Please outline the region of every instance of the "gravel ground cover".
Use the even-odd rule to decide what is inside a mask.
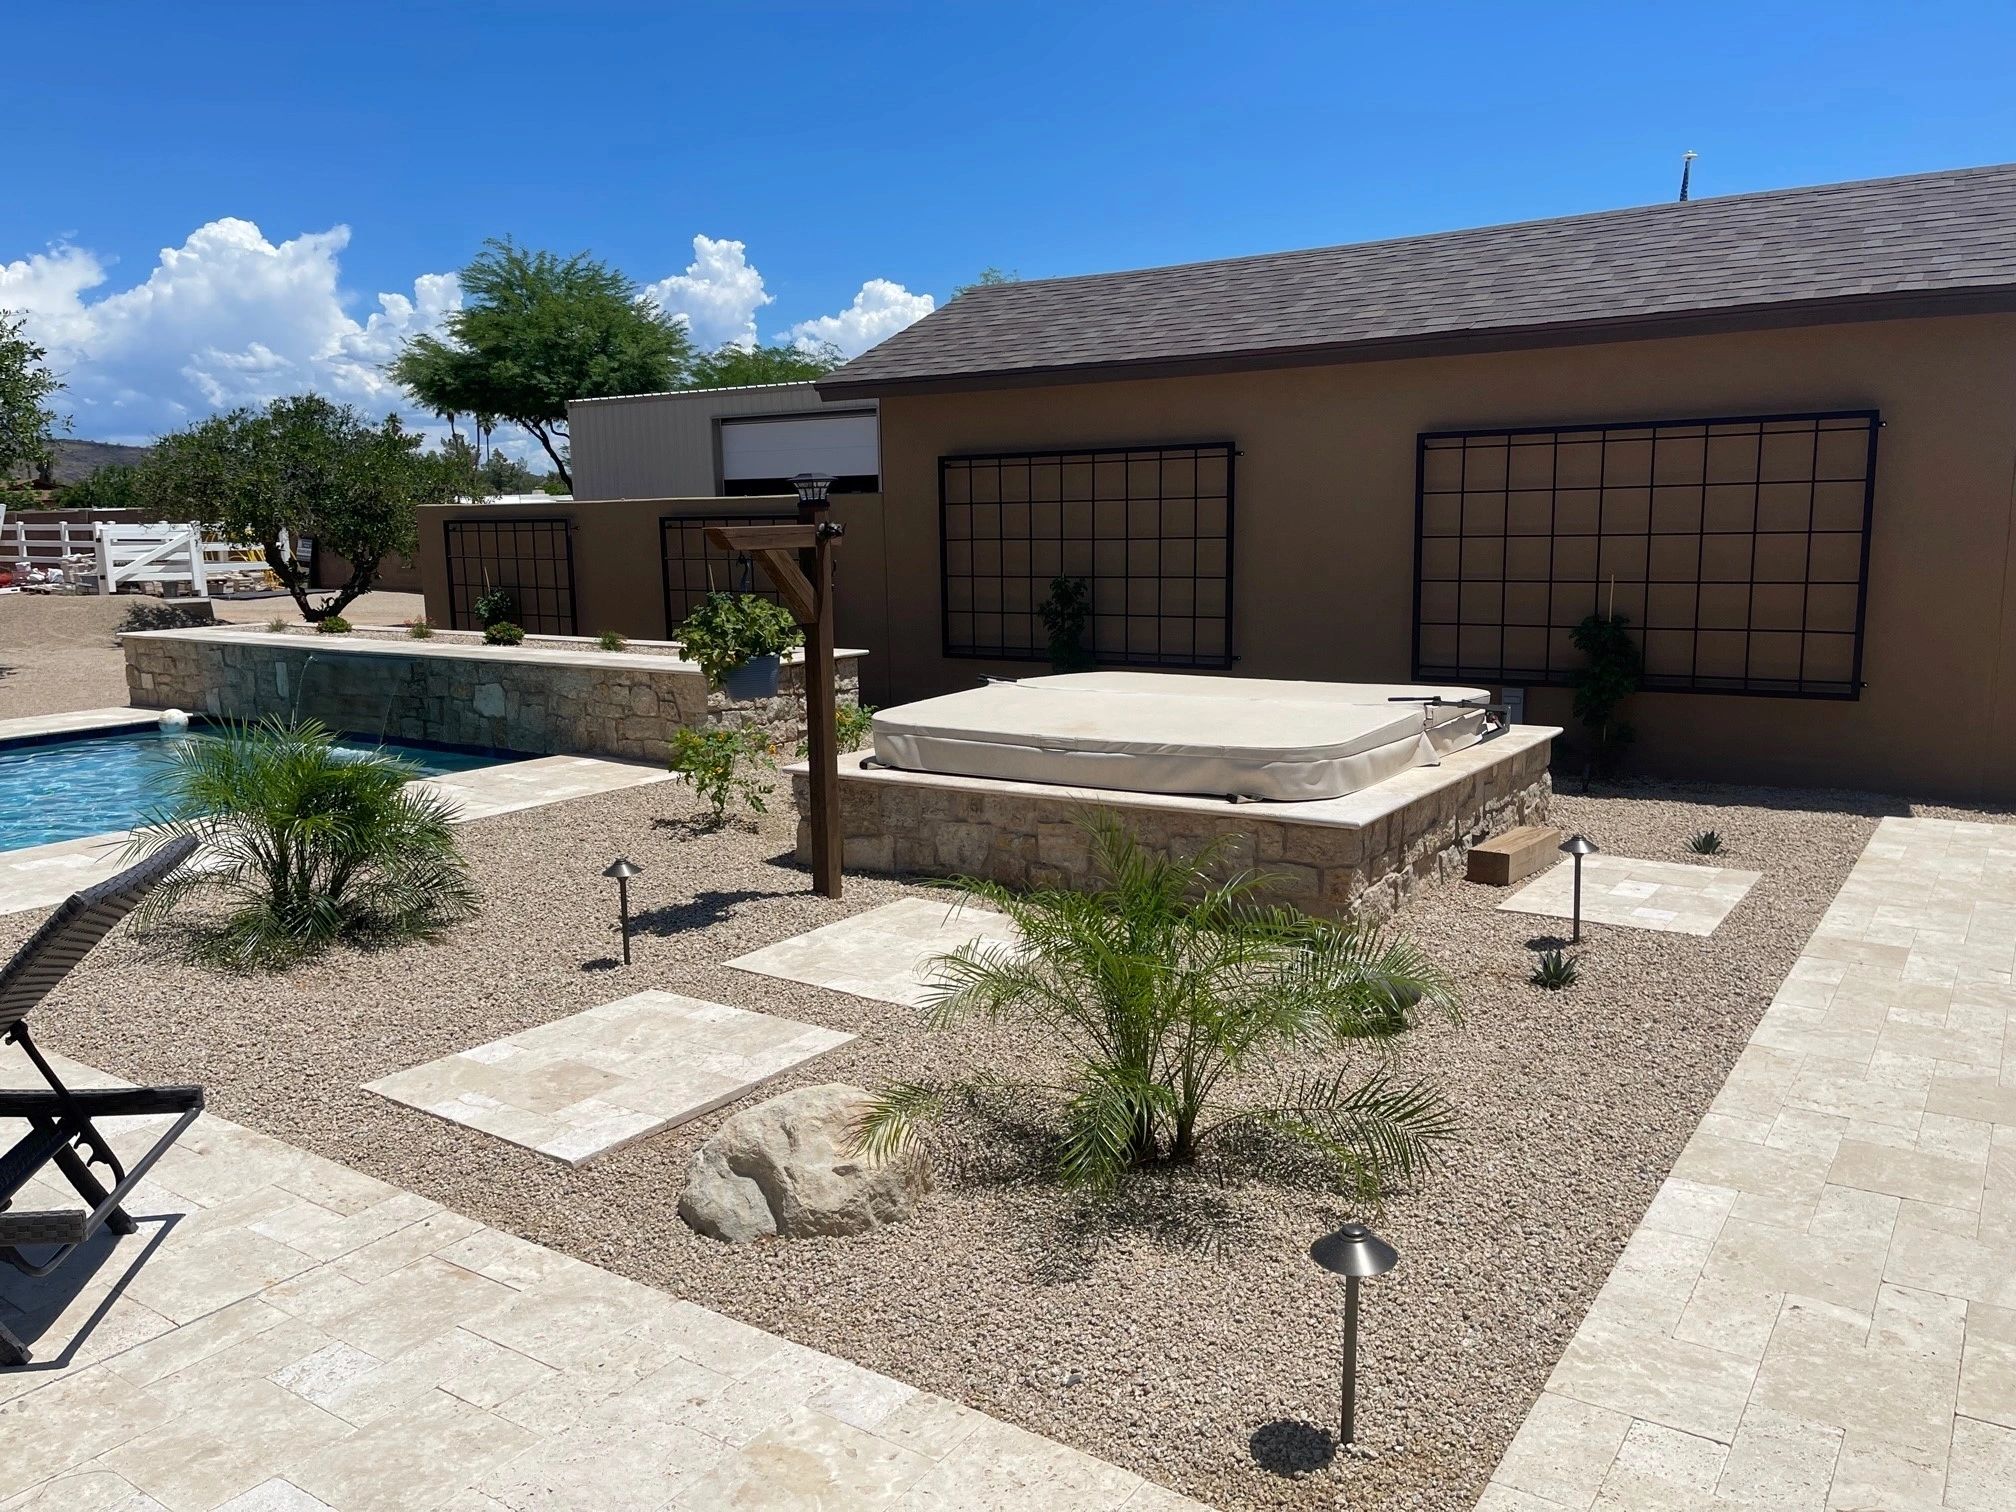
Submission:
[[[113,636],[134,601],[117,597],[10,594],[0,594],[0,719],[127,704],[123,657]]]
[[[372,1078],[645,988],[660,988],[847,1030],[861,1037],[773,1086],[959,1075],[978,1065],[1042,1071],[1042,1054],[982,1024],[932,1033],[917,1011],[727,969],[726,958],[919,890],[888,879],[850,878],[843,903],[809,896],[781,815],[752,830],[699,831],[687,791],[667,784],[479,821],[462,832],[486,898],[481,915],[436,944],[334,957],[279,977],[228,978],[180,964],[169,943],[114,936],[37,1017],[47,1044],[136,1079],[205,1082],[216,1110],[535,1239],[1067,1441],[1222,1507],[1469,1508],[1667,1169],[1880,816],[1908,806],[1850,795],[1636,784],[1558,800],[1557,819],[1618,853],[1683,861],[1686,836],[1714,826],[1729,846],[1721,862],[1765,875],[1712,938],[1590,927],[1579,986],[1551,995],[1528,985],[1529,941],[1554,921],[1495,911],[1503,892],[1461,883],[1418,898],[1398,920],[1462,981],[1465,1020],[1411,1036],[1406,1061],[1439,1081],[1464,1114],[1468,1138],[1445,1170],[1392,1200],[1375,1222],[1405,1258],[1368,1292],[1359,1435],[1372,1454],[1332,1463],[1339,1284],[1308,1262],[1307,1244],[1348,1215],[1322,1189],[1210,1170],[1140,1182],[1114,1210],[1096,1214],[1040,1178],[1029,1132],[967,1125],[954,1140],[939,1192],[917,1220],[865,1238],[732,1248],[692,1235],[672,1211],[692,1153],[727,1110],[575,1170],[363,1093]],[[615,966],[614,899],[599,870],[619,852],[639,861],[637,965]],[[11,948],[38,920],[0,917],[0,947]]]

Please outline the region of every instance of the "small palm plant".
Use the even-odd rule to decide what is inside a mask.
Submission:
[[[436,793],[407,785],[418,769],[386,756],[339,751],[327,729],[312,721],[294,723],[274,718],[252,725],[229,725],[221,736],[186,739],[173,745],[156,777],[157,807],[134,834],[128,854],[145,855],[185,835],[199,841],[199,853],[151,894],[136,916],[142,927],[156,923],[198,891],[220,895],[230,911],[220,924],[197,928],[192,940],[198,957],[229,967],[277,968],[341,943],[375,946],[431,936],[474,911],[477,898],[451,830],[452,805]]]
[[[1558,947],[1541,952],[1529,979],[1532,984],[1550,991],[1562,990],[1573,986],[1579,978],[1579,966]]]
[[[1071,1065],[1061,1084],[1013,1084],[988,1075],[954,1086],[898,1084],[877,1096],[858,1130],[864,1152],[879,1158],[902,1150],[957,1094],[972,1099],[1003,1091],[1040,1100],[1057,1125],[1058,1173],[1066,1183],[1106,1191],[1134,1168],[1192,1163],[1213,1145],[1255,1135],[1327,1157],[1355,1195],[1371,1201],[1391,1182],[1427,1171],[1455,1132],[1455,1119],[1441,1096],[1422,1082],[1402,1082],[1389,1060],[1362,1077],[1316,1065],[1323,1052],[1359,1044],[1383,1045],[1412,1025],[1423,1007],[1454,1014],[1454,999],[1444,974],[1405,941],[1259,902],[1266,877],[1244,873],[1221,879],[1217,849],[1186,858],[1151,855],[1110,815],[1087,826],[1104,882],[1096,891],[1016,890],[972,879],[954,885],[1002,910],[1019,931],[1019,943],[976,941],[936,961],[939,989],[929,1009],[940,1026],[977,1011],[1062,1050]]]
[[[1718,832],[1712,828],[1703,830],[1690,837],[1686,843],[1686,848],[1692,853],[1702,855],[1719,855],[1724,849],[1723,842]]]

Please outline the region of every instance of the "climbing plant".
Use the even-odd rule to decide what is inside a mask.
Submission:
[[[1626,616],[1590,614],[1573,629],[1570,639],[1586,661],[1575,677],[1573,711],[1588,735],[1584,772],[1585,790],[1592,774],[1612,772],[1635,737],[1631,726],[1617,716],[1621,704],[1639,689],[1643,671],[1642,653],[1628,632],[1629,622]]]

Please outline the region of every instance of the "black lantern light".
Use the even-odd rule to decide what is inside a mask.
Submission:
[[[801,506],[816,507],[826,503],[829,490],[835,479],[830,475],[815,473],[800,473],[792,476],[787,480],[796,492]]]
[[[643,869],[626,858],[619,857],[606,868],[602,874],[617,881],[619,890],[619,915],[622,944],[622,960],[625,965],[631,964],[630,917],[628,899],[628,883],[631,878],[641,874]]]
[[[1359,1284],[1362,1278],[1386,1274],[1398,1264],[1399,1252],[1362,1223],[1353,1221],[1315,1242],[1310,1249],[1311,1258],[1323,1268],[1346,1278],[1340,1429],[1338,1444],[1340,1450],[1355,1442],[1355,1417]]]
[[[1573,862],[1573,891],[1571,943],[1581,943],[1581,928],[1582,866],[1584,857],[1598,852],[1599,848],[1596,843],[1577,833],[1565,841],[1558,847],[1561,852],[1570,856]]]

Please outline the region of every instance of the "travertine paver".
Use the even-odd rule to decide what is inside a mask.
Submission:
[[[1710,935],[1760,878],[1760,873],[1716,867],[1647,860],[1598,853],[1583,859],[1582,917],[1585,921],[1705,936]],[[1573,864],[1565,858],[1500,904],[1501,910],[1563,918],[1572,918]]]
[[[577,1166],[632,1141],[715,1110],[782,1072],[854,1038],[853,1034],[659,991],[647,990],[368,1083],[366,1090]]]
[[[1893,818],[1882,821],[1634,1235],[1492,1479],[1479,1512],[1623,1512],[1764,1507],[1856,1512],[1986,1512],[2016,1508],[2016,1037],[2016,826]]]
[[[1011,942],[1017,938],[1011,924],[999,913],[962,903],[954,895],[941,900],[909,897],[847,918],[728,961],[735,968],[894,1003],[919,1007],[933,992],[927,968],[929,961],[975,940]]]
[[[0,1372],[0,1508],[68,1512],[318,1511],[636,1509],[703,1512],[732,1507],[1024,1512],[1031,1507],[1166,1512],[1198,1505],[1058,1443],[494,1229],[280,1141],[206,1115],[163,1160],[132,1202],[140,1233],[109,1240],[39,1283],[0,1265],[0,1316],[37,1349],[38,1364]],[[0,1087],[32,1078],[18,1051],[0,1049]],[[35,1206],[75,1201],[38,1180],[23,1199]],[[64,1061],[72,1085],[112,1085],[111,1079]]]

